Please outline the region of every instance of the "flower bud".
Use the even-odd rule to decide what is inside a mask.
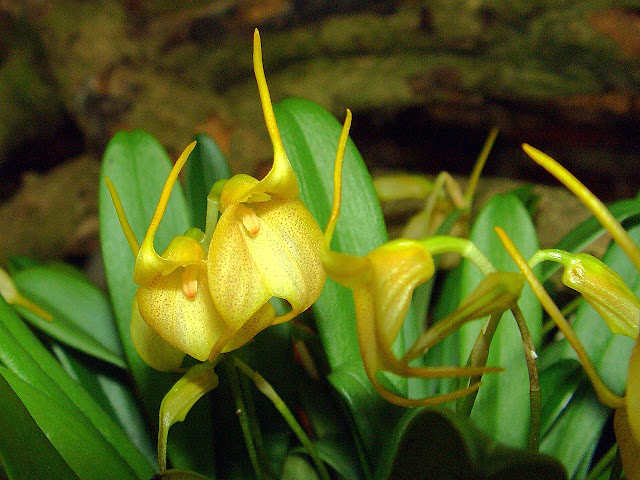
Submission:
[[[619,275],[599,260],[585,253],[574,255],[568,254],[563,263],[565,267],[562,280],[565,285],[579,292],[592,307],[601,315],[613,333],[625,335],[635,339],[638,335],[640,315],[640,300],[627,286]]]

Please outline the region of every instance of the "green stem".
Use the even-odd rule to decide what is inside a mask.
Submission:
[[[220,207],[220,195],[223,188],[227,181],[227,179],[222,179],[214,183],[207,197],[207,206],[205,228],[205,237],[203,246],[207,251],[218,220]]]
[[[550,261],[558,263],[566,266],[570,261],[571,254],[563,250],[555,249],[547,249],[545,250],[539,250],[532,256],[528,262],[530,268],[534,268],[540,263],[544,261]]]
[[[245,413],[248,419],[249,426],[254,440],[259,460],[266,470],[269,478],[276,478],[276,476],[272,469],[270,460],[265,447],[262,434],[255,407],[254,399],[250,383],[248,379],[243,377],[240,382],[240,386],[246,409]]]
[[[239,358],[233,357],[236,366],[253,381],[258,390],[266,396],[274,405],[280,413],[306,450],[317,469],[320,476],[323,480],[330,480],[330,476],[315,447],[300,425],[284,402],[270,384],[258,373],[253,370]]]
[[[245,405],[235,364],[228,361],[225,364],[225,368],[230,384],[230,386],[235,403],[236,411],[241,427],[253,469],[258,479],[267,478],[259,461],[254,439],[247,415],[247,410]]]
[[[541,394],[537,366],[537,356],[534,344],[520,308],[516,305],[512,310],[516,322],[521,335],[527,368],[529,377],[530,393],[530,420],[529,443],[529,449],[534,452],[538,450],[540,438],[541,418]]]
[[[434,236],[419,241],[423,247],[433,255],[445,253],[457,253],[472,262],[481,272],[484,276],[495,271],[495,268],[481,251],[476,247],[474,243],[467,239],[450,236]]]
[[[468,362],[468,366],[479,367],[484,367],[487,361],[489,352],[489,347],[503,313],[493,313],[490,317],[486,325],[480,332],[471,351]],[[457,406],[457,412],[467,417],[470,416],[478,392],[475,391],[459,400]],[[477,383],[481,377],[471,377],[469,384]]]

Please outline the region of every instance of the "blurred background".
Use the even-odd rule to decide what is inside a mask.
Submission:
[[[224,151],[234,171],[259,175],[271,161],[271,150],[260,109],[251,62],[253,28],[261,28],[265,68],[274,101],[297,95],[317,102],[342,120],[347,106],[354,114],[352,137],[373,172],[397,170],[435,174],[444,169],[461,176],[469,173],[491,126],[499,126],[500,135],[488,162],[478,204],[492,192],[510,190],[524,181],[554,185],[554,180],[524,155],[519,146],[525,141],[556,157],[606,201],[637,195],[640,184],[640,7],[637,1],[479,0],[383,1],[349,0],[173,0],[0,0],[0,266],[12,255],[30,255],[40,259],[63,258],[84,262],[98,251],[97,191],[101,156],[111,136],[120,129],[144,129],[156,137],[174,159],[198,132],[210,134]],[[544,247],[550,245],[587,214],[568,194],[557,187],[536,187],[542,198],[537,213]]]

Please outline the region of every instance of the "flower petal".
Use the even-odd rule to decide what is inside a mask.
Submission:
[[[254,236],[249,233],[238,215],[238,205],[231,206],[222,214],[210,244],[208,262],[209,283],[214,304],[230,329],[237,330],[273,296],[285,299],[292,305],[292,312],[277,321],[283,321],[308,308],[318,296],[324,284],[325,274],[320,261],[319,252],[322,233],[308,210],[299,199],[284,200],[274,199],[268,201],[250,204],[259,221],[259,230]]]
[[[408,240],[398,240],[388,243],[369,253],[367,257],[371,262],[372,270],[370,287],[375,300],[375,306],[376,336],[379,343],[381,352],[389,351],[399,332],[411,302],[412,295],[416,287],[430,278],[433,274],[435,269],[432,257],[419,242]]]
[[[174,347],[201,361],[207,360],[212,347],[225,329],[222,319],[216,310],[210,297],[207,277],[203,266],[193,275],[184,276],[185,268],[180,267],[165,276],[157,276],[147,285],[140,287],[136,295],[141,315],[144,320],[157,334]],[[190,299],[185,293],[185,277],[190,288],[186,293],[193,293]],[[193,279],[198,283],[194,293],[193,291]],[[194,265],[186,268],[199,268]]]
[[[222,350],[222,352],[227,352],[241,347],[250,341],[257,334],[274,323],[275,316],[275,312],[271,303],[267,302],[240,328],[226,346]]]
[[[134,297],[132,312],[132,318],[130,328],[130,332],[133,344],[137,352],[147,365],[157,370],[165,372],[174,371],[179,371],[185,354],[168,343],[155,333],[144,321],[139,311],[136,297]]]

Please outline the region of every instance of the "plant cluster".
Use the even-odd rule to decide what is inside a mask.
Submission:
[[[216,143],[200,134],[172,166],[159,144],[145,132],[118,132],[105,152],[100,197],[100,228],[109,299],[69,264],[41,264],[26,258],[15,258],[0,276],[0,426],[0,457],[7,478],[124,479],[278,478],[343,479],[459,478],[640,479],[640,349],[639,345],[640,199],[625,200],[607,208],[552,158],[525,144],[524,151],[571,190],[595,215],[577,227],[552,249],[540,250],[531,218],[532,192],[526,189],[492,198],[473,221],[469,214],[475,187],[498,131],[490,134],[464,194],[446,172],[432,182],[406,176],[379,178],[374,185],[349,134],[352,118],[348,109],[343,127],[319,105],[293,98],[272,106],[262,64],[260,36],[254,35],[254,66],[263,112],[275,155],[271,169],[261,181],[245,174],[232,175]],[[388,240],[379,201],[394,201],[417,195],[424,199],[424,208],[408,222],[403,239]],[[563,283],[578,294],[560,311],[550,278],[561,267]],[[602,261],[580,251],[606,230],[614,240]],[[613,409],[616,442],[600,439]],[[452,270],[438,268],[444,254],[456,256]],[[186,164],[184,191],[177,178]],[[597,447],[610,449],[593,457]],[[543,307],[551,319],[543,324]]]

